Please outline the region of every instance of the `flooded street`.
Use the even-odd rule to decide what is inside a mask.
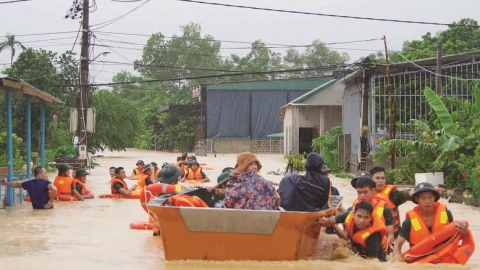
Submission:
[[[0,241],[2,248],[0,255],[0,269],[57,269],[61,270],[74,269],[138,269],[153,270],[166,269],[170,270],[203,269],[207,270],[220,269],[238,270],[243,269],[423,269],[480,269],[480,252],[476,252],[466,266],[436,265],[410,265],[390,262],[382,263],[366,260],[353,256],[343,260],[333,262],[320,260],[315,260],[292,262],[219,262],[195,261],[165,262],[163,255],[161,237],[153,237],[151,231],[133,230],[129,229],[129,223],[136,221],[143,221],[147,219],[147,215],[141,207],[138,199],[96,199],[79,202],[55,202],[55,211],[32,210],[30,203],[26,202],[22,205],[0,210]],[[110,166],[123,166],[129,176],[137,160],[142,159],[146,163],[154,161],[160,165],[164,162],[174,162],[178,154],[128,149],[128,152],[113,152],[97,153],[105,156],[96,158],[98,164],[87,178],[87,187],[93,191],[95,196],[110,193],[108,170]],[[457,204],[449,204],[442,198],[452,212],[455,219],[467,219],[474,233],[476,242],[480,244],[480,211],[468,206]],[[214,185],[218,175],[224,167],[235,165],[237,155],[227,154],[218,156],[198,157],[198,161],[214,168],[205,172],[212,181],[209,185]],[[266,173],[270,171],[285,170],[283,155],[257,155],[263,166],[261,173],[268,180],[278,181],[283,177]],[[332,177],[333,183],[344,197],[344,205],[350,205],[356,195],[348,180]],[[415,205],[409,202],[400,207],[402,219],[406,211]],[[49,173],[49,180],[53,182],[56,173]],[[136,182],[126,180],[129,186]],[[195,243],[185,243],[185,245],[195,245]]]

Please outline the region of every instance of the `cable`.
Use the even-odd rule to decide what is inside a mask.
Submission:
[[[12,0],[10,1],[6,1],[0,2],[0,4],[7,4],[21,2],[33,1],[31,0]]]
[[[55,38],[48,39],[36,40],[29,40],[20,42],[23,43],[21,44],[26,43],[38,42],[49,41],[60,40],[71,39],[75,37],[73,36],[69,36],[71,37]]]
[[[133,61],[125,57],[114,50],[113,49],[112,47],[105,44],[100,40],[93,34],[92,35],[94,38],[96,40],[102,44],[104,46],[108,48],[113,51],[113,52],[121,57],[126,60],[133,63]],[[94,44],[93,44],[94,46],[96,45]],[[97,46],[99,46],[98,44]]]
[[[131,13],[138,9],[149,2],[151,0],[146,0],[146,1],[130,11],[122,15],[107,21],[101,23],[90,25],[91,29],[92,30],[96,30],[107,26],[125,17]],[[96,26],[99,26],[95,28],[92,28]]]
[[[278,44],[278,46],[268,46],[265,42],[263,48],[297,48],[312,47],[316,46],[316,44],[304,45],[290,45]],[[330,42],[326,43],[322,42],[320,43],[326,46],[330,45],[345,44],[357,43],[361,42],[378,41],[382,39],[369,39],[367,40],[358,40],[354,41],[338,42]],[[102,39],[103,41],[110,42],[125,44],[143,46],[145,46],[149,44],[142,43],[138,43],[126,41],[107,39]],[[249,46],[251,47],[233,47],[221,48],[222,50],[233,49],[250,49],[253,47]],[[378,51],[376,50],[362,49],[348,48],[344,48],[347,49],[357,50]],[[218,40],[214,40],[219,42],[223,42],[225,41]],[[173,36],[172,39],[174,38]],[[253,43],[248,43],[251,44]]]
[[[480,81],[480,79],[469,79],[454,77],[437,73],[427,69],[419,65],[412,61],[411,61],[407,58],[401,53],[394,48],[390,43],[386,42],[389,46],[390,48],[395,49],[393,51],[397,53],[409,63],[431,74],[438,76],[452,79],[462,81]]]
[[[194,40],[198,40],[215,41],[225,43],[229,43],[246,44],[250,45],[254,42],[250,41],[243,41],[221,40],[216,39],[198,38],[193,38],[173,36],[165,36],[161,35],[165,38],[173,39],[171,38],[179,39]],[[344,44],[355,43],[375,41],[381,40],[381,38],[377,38],[373,39],[369,39],[349,41],[339,42],[321,42],[325,45],[333,45]],[[123,35],[138,36],[147,37],[151,37],[152,35],[145,34],[127,33],[117,32],[99,31],[95,32],[106,35],[110,34]],[[266,45],[276,46],[293,47],[297,46],[302,47],[307,47],[313,45],[297,45],[289,44],[269,43],[263,43]],[[111,35],[109,36],[116,37]]]
[[[76,37],[73,45],[71,51],[73,52],[74,49],[79,36],[80,31],[81,33],[82,24],[79,24],[79,29],[78,29]]]
[[[37,36],[42,35],[40,36],[49,35],[63,34],[68,33],[75,33],[78,31],[63,31],[61,32],[56,32],[42,33],[26,34],[15,34],[16,37],[25,36]],[[5,36],[0,36],[3,37],[7,37]]]
[[[247,72],[235,74],[223,74],[211,75],[199,76],[185,77],[162,79],[156,79],[136,81],[117,82],[111,83],[107,83],[89,84],[89,86],[105,86],[122,85],[142,83],[162,82],[173,81],[191,80],[200,79],[214,78],[227,77],[239,76],[250,75],[261,75],[281,73],[300,72],[307,71],[330,70],[333,68],[329,67],[314,67],[316,68],[295,69],[281,70],[267,71],[263,71]],[[80,86],[82,85],[51,85],[48,87],[71,87]],[[339,65],[334,68],[342,68],[347,67],[344,65]]]
[[[229,72],[236,73],[241,72],[243,71],[227,70],[216,69],[200,68],[195,68],[171,66],[161,65],[140,64],[136,63],[128,63],[112,61],[96,61],[96,62],[108,64],[127,65],[132,65],[146,67],[156,67],[163,68],[182,69],[193,70],[206,71],[225,72]]]
[[[176,0],[176,1],[193,3],[211,5],[237,8],[267,11],[286,13],[306,15],[323,16],[328,17],[343,18],[348,19],[369,20],[373,21],[394,22],[398,23],[421,24],[426,25],[449,26],[464,26],[462,25],[451,24],[443,23],[430,22],[405,20],[389,19],[382,18],[364,17],[354,16],[340,15],[328,14],[308,12],[288,10],[277,9],[265,8],[249,6],[235,5],[219,3],[206,2],[202,1],[190,0]]]

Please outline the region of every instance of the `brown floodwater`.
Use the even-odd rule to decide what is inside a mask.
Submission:
[[[79,202],[55,202],[55,210],[32,210],[29,202],[0,210],[0,269],[104,269],[184,270],[189,269],[208,270],[227,269],[231,270],[250,269],[409,269],[480,269],[480,253],[476,252],[466,266],[448,265],[420,265],[391,262],[382,263],[363,259],[352,255],[348,258],[336,261],[328,261],[315,258],[306,261],[278,262],[235,261],[223,262],[197,261],[165,261],[160,237],[153,237],[151,231],[129,229],[129,223],[146,220],[147,216],[137,199],[96,199]],[[174,162],[177,154],[129,149],[127,152],[106,152],[96,159],[100,164],[93,169],[87,179],[87,187],[97,195],[109,193],[109,184],[108,167],[113,166],[124,166],[128,175],[133,169],[137,160],[142,158],[145,162],[156,161],[159,165],[166,161]],[[452,211],[455,219],[468,219],[478,244],[480,235],[480,210],[472,207],[458,204],[449,204],[442,199]],[[198,157],[199,161],[215,168],[205,172],[215,182],[217,176],[223,168],[235,165],[236,155],[219,154],[215,157]],[[263,176],[269,180],[278,181],[282,178],[267,172],[284,169],[283,155],[258,155],[263,167],[261,171]],[[338,187],[346,205],[350,204],[356,195],[348,180],[332,177],[333,184]],[[401,206],[402,216],[415,205],[409,202]],[[51,173],[48,178],[53,182],[56,173]],[[320,241],[318,248],[321,252],[324,241]],[[185,243],[192,245],[196,243]]]

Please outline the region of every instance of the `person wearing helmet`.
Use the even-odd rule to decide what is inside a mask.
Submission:
[[[440,198],[440,193],[429,182],[424,182],[416,184],[412,197],[412,202],[419,205],[406,213],[406,217],[402,224],[400,232],[394,246],[394,258],[403,262],[403,258],[401,250],[405,241],[409,242],[411,247],[413,247],[422,240],[429,237],[433,233],[438,232],[449,224],[455,222],[458,232],[465,237],[469,232],[469,226],[467,221],[453,221],[453,214],[448,210],[446,205],[438,202]]]
[[[134,169],[130,177],[128,178],[131,180],[138,180],[143,173],[145,166],[145,164],[143,160],[138,160],[136,164],[137,167]]]
[[[358,197],[353,203],[353,206],[349,208],[343,213],[327,218],[323,217],[319,219],[319,223],[323,226],[327,226],[342,223],[344,223],[350,213],[359,202],[367,202],[371,204],[374,210],[374,214],[384,222],[387,229],[387,243],[389,247],[394,242],[393,222],[392,211],[386,204],[382,198],[375,196],[375,190],[376,184],[371,177],[370,172],[360,171],[351,181],[351,185],[356,189]]]
[[[72,182],[72,194],[76,197],[77,197],[79,201],[83,201],[85,199],[94,199],[94,195],[92,194],[87,194],[86,186],[85,186],[87,175],[89,175],[89,171],[88,173],[84,168],[78,168],[76,171],[76,175]]]
[[[149,164],[147,164],[144,169],[143,173],[138,180],[137,185],[143,188],[144,187],[149,185],[154,183],[153,182],[152,179],[156,179],[154,173],[155,168]]]
[[[188,181],[189,182],[198,183],[209,182],[210,180],[202,170],[202,169],[199,165],[198,161],[191,159],[187,164],[188,168],[189,167],[182,180],[182,182]]]

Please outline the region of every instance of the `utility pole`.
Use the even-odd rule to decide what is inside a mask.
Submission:
[[[389,59],[387,46],[386,39],[385,35],[383,36],[385,51],[386,66],[387,80],[388,104],[388,109],[389,119],[388,123],[389,135],[389,139],[395,139],[396,135],[395,128],[396,128],[395,123],[395,119],[392,108],[393,104],[392,99],[392,94],[391,87],[390,78]],[[389,150],[390,169],[394,169],[395,165],[395,147],[392,145]]]
[[[82,17],[82,36],[80,66],[80,84],[79,99],[80,103],[78,116],[79,115],[78,125],[79,137],[79,158],[82,165],[86,166],[88,162],[87,151],[87,111],[89,103],[89,58],[89,39],[90,35],[89,30],[89,0],[83,0]]]
[[[363,69],[362,106],[361,122],[360,153],[360,171],[367,171],[367,162],[368,164],[367,158],[370,151],[368,147],[369,134],[368,119],[368,99],[370,86],[371,66],[370,61],[365,62]]]
[[[436,74],[436,94],[439,95],[441,94],[442,90],[442,79],[441,75],[442,71],[442,42],[440,41],[438,41],[437,46],[437,55]]]

